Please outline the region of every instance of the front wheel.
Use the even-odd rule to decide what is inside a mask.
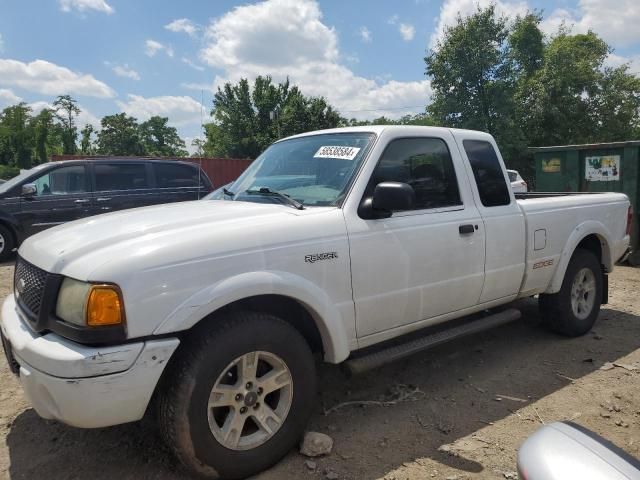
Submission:
[[[15,247],[15,242],[11,231],[3,225],[0,225],[0,261],[4,261],[8,259],[12,252]]]
[[[161,430],[170,446],[185,466],[194,473],[209,478],[244,478],[262,471],[280,460],[300,439],[313,408],[316,392],[315,363],[311,352],[304,338],[295,328],[275,316],[252,312],[241,312],[229,317],[212,320],[215,324],[204,325],[193,332],[184,342],[161,387],[159,401]]]
[[[600,263],[594,254],[587,250],[579,249],[574,252],[567,268],[560,291],[555,294],[540,295],[539,304],[543,320],[551,329],[561,334],[573,337],[580,336],[590,331],[598,316],[602,300],[603,283]]]

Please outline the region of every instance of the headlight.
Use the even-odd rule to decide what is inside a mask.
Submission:
[[[116,285],[102,284],[93,284],[79,281],[65,277],[60,288],[56,306],[56,315],[67,322],[82,326],[97,326],[118,325],[124,323],[124,306],[120,290]]]

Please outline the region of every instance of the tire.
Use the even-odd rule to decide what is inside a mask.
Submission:
[[[13,234],[8,228],[0,224],[0,261],[4,261],[8,259],[11,255],[15,246],[15,242]]]
[[[602,291],[603,287],[601,266],[597,258],[592,252],[582,249],[577,249],[574,253],[567,268],[560,291],[555,294],[540,295],[539,300],[539,307],[545,324],[552,330],[565,336],[574,337],[583,335],[590,331],[598,316],[602,300]]]
[[[237,312],[216,319],[196,328],[183,342],[162,381],[158,400],[160,429],[166,441],[181,462],[194,474],[208,478],[240,479],[253,475],[275,464],[299,442],[313,409],[316,397],[316,381],[315,362],[308,344],[299,332],[289,324],[274,316],[255,312]],[[291,384],[281,388],[272,394],[261,396],[269,389],[264,372],[272,365],[281,383],[291,380]],[[255,358],[259,359],[251,389],[247,390],[246,378],[241,378],[241,366],[247,365],[249,373]],[[244,427],[240,427],[240,438],[236,440],[238,429],[223,429],[228,424],[233,426],[237,415],[241,415],[242,407],[246,409]],[[262,414],[265,405],[284,419],[278,426],[270,413]],[[237,402],[230,407],[211,407],[211,401],[227,404]],[[261,429],[254,415],[263,417],[265,427]],[[242,386],[244,394],[243,399],[238,402],[238,391]],[[213,386],[226,395],[215,395],[212,391]],[[232,388],[231,394],[226,393],[225,388]]]

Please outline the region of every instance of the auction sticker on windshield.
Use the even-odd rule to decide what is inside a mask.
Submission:
[[[359,147],[339,146],[321,146],[315,154],[313,158],[328,158],[349,160],[353,160],[361,149]]]

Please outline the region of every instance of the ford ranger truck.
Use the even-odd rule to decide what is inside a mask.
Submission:
[[[409,126],[368,126],[311,132],[283,139],[268,147],[237,180],[223,189],[220,199],[169,204],[104,214],[53,228],[26,239],[17,253],[14,292],[2,305],[2,341],[8,359],[38,415],[78,427],[93,428],[138,421],[153,404],[164,438],[191,473],[210,478],[245,478],[273,465],[298,443],[313,409],[316,396],[316,358],[359,372],[455,338],[517,319],[520,313],[510,305],[515,299],[538,295],[543,318],[550,329],[563,335],[578,336],[590,331],[607,296],[607,276],[628,250],[631,213],[628,198],[622,194],[514,194],[495,140],[486,133],[444,128]]]

